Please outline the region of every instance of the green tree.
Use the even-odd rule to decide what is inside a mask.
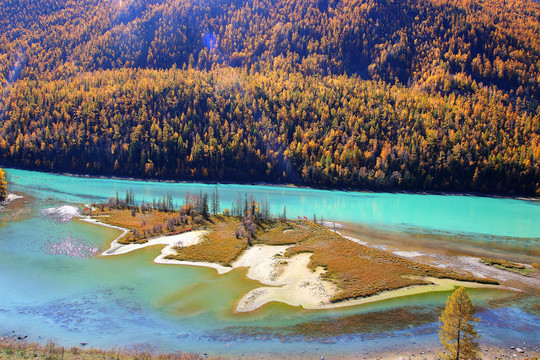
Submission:
[[[5,179],[5,173],[1,167],[0,170],[0,201],[4,201],[6,199],[7,193],[7,183]]]
[[[474,317],[474,306],[468,294],[462,286],[456,290],[449,298],[440,318],[440,328],[438,331],[442,344],[447,352],[440,356],[444,359],[452,360],[469,359],[476,359],[479,348],[476,341],[479,337],[474,326],[480,319]]]

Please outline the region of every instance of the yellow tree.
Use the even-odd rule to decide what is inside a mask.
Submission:
[[[479,348],[476,341],[479,337],[474,326],[480,319],[474,317],[474,306],[468,294],[462,286],[456,290],[449,298],[440,318],[440,328],[438,331],[442,345],[444,346],[447,352],[440,357],[450,360],[468,360],[476,359]]]
[[[5,179],[5,173],[1,167],[0,169],[0,201],[4,201],[7,195],[7,183]]]

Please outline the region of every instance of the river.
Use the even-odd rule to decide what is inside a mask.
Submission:
[[[114,230],[64,218],[48,209],[99,201],[132,189],[138,201],[150,201],[171,191],[175,202],[181,205],[186,192],[213,191],[217,185],[193,183],[152,182],[68,176],[7,168],[9,191],[21,194],[25,197],[17,209],[0,214],[0,336],[24,336],[45,343],[48,339],[69,347],[85,342],[90,346],[108,348],[113,346],[171,352],[179,350],[214,355],[249,356],[263,354],[287,355],[364,354],[390,350],[396,347],[416,348],[437,343],[437,319],[449,293],[445,292],[412,296],[353,307],[326,311],[310,311],[274,303],[248,314],[234,313],[236,303],[245,293],[261,285],[246,278],[244,269],[238,269],[222,276],[212,269],[154,264],[152,260],[160,251],[160,247],[151,247],[121,256],[109,257],[92,256],[95,250],[104,250],[119,233]],[[316,216],[330,222],[343,223],[396,239],[416,239],[427,247],[467,248],[476,253],[483,251],[505,255],[517,261],[540,262],[540,203],[528,200],[467,196],[350,192],[272,186],[218,184],[222,208],[229,207],[239,194],[268,200],[273,213],[281,213],[284,205],[290,218]],[[470,291],[482,319],[478,327],[484,344],[508,345],[539,342],[535,335],[540,333],[539,295],[537,289],[520,293],[505,290],[476,289]],[[72,246],[70,252],[59,250],[61,244]]]

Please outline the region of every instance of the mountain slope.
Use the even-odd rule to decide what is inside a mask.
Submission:
[[[0,7],[0,69],[1,97],[0,160],[6,164],[55,170],[182,179],[291,182],[320,186],[387,189],[479,191],[503,193],[540,194],[540,125],[538,105],[540,93],[540,6],[534,2],[516,0],[440,1],[418,0],[396,1],[275,0],[193,1],[154,0],[150,1],[74,0],[2,0]]]

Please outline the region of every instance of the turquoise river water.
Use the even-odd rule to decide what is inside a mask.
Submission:
[[[90,346],[109,348],[114,346],[171,352],[176,350],[230,356],[265,354],[286,355],[363,354],[389,350],[398,347],[420,347],[437,343],[437,318],[449,293],[444,292],[411,296],[354,307],[323,311],[310,311],[274,303],[247,314],[234,313],[236,303],[245,293],[261,285],[246,278],[244,270],[238,269],[220,277],[214,269],[153,264],[152,260],[162,249],[153,247],[116,257],[89,256],[106,248],[119,233],[114,230],[73,220],[65,222],[47,209],[104,200],[118,192],[122,197],[129,188],[135,192],[137,201],[158,198],[170,191],[177,203],[181,204],[186,192],[212,191],[216,185],[192,183],[176,183],[75,177],[5,168],[9,176],[9,191],[25,195],[26,202],[10,212],[0,213],[0,336],[27,336],[31,340],[43,342],[51,340],[70,347],[85,341]],[[272,186],[218,184],[222,208],[229,207],[239,193],[252,195],[257,199],[268,198],[273,213],[280,213],[285,204],[289,217],[305,216],[311,219],[314,214],[329,221],[344,222],[381,232],[418,236],[429,242],[431,236],[457,245],[509,253],[540,262],[540,202],[500,198],[332,191]],[[538,344],[540,295],[534,290],[525,293],[488,289],[470,290],[481,317],[479,328],[483,343],[510,345],[526,342]]]

